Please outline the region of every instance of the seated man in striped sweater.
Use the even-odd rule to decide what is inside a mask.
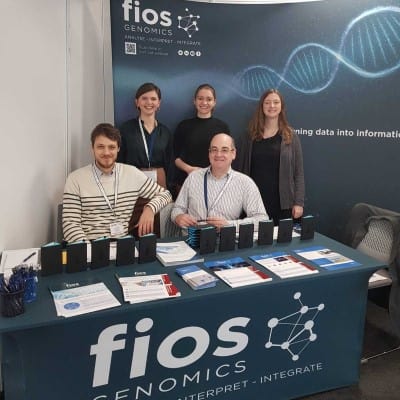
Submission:
[[[91,142],[94,159],[93,163],[72,172],[68,177],[65,185],[63,203],[63,227],[64,239],[70,242],[84,240],[88,241],[101,237],[109,237],[114,238],[123,236],[128,233],[128,225],[136,202],[139,197],[151,199],[144,208],[137,225],[139,237],[154,231],[154,215],[172,200],[170,193],[148,177],[136,167],[116,162],[121,140],[120,131],[110,124],[103,123],[96,126],[91,134]]]

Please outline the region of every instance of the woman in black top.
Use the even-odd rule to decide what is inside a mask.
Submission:
[[[168,128],[156,119],[156,113],[160,107],[161,99],[161,91],[154,83],[145,83],[138,88],[135,97],[135,105],[139,113],[138,117],[127,121],[121,125],[120,130],[122,139],[121,146],[118,157],[118,161],[127,164],[133,165],[142,170],[149,176],[154,178],[157,174],[157,182],[166,189],[170,180],[173,146],[172,148],[173,139],[172,135]]]
[[[299,138],[289,125],[286,117],[285,104],[281,93],[274,89],[269,89],[260,98],[257,109],[249,124],[249,130],[240,147],[237,166],[239,170],[253,178],[259,189],[268,215],[277,225],[279,219],[288,218],[299,219],[303,214],[305,190],[302,151]]]
[[[203,168],[209,166],[208,150],[211,139],[216,133],[223,133],[230,134],[229,126],[224,122],[212,116],[216,103],[216,93],[214,88],[208,84],[202,84],[196,90],[194,97],[194,103],[197,113],[196,117],[182,121],[177,126],[174,137],[174,146],[175,164],[177,168],[177,173],[175,179],[177,186],[180,187],[188,174],[193,171],[199,168]]]

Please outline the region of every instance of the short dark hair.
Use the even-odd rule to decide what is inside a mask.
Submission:
[[[160,101],[161,99],[161,91],[159,87],[153,83],[149,82],[142,84],[137,90],[135,96],[135,98],[136,100],[145,93],[152,91],[154,91],[156,92],[159,99]]]
[[[119,148],[121,144],[121,135],[118,129],[113,126],[112,124],[106,123],[100,123],[95,127],[91,133],[91,142],[93,147],[95,142],[95,141],[98,136],[104,136],[113,141],[116,141],[118,145]]]

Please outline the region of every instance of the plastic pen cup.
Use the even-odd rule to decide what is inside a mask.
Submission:
[[[1,312],[2,316],[7,317],[13,317],[21,314],[25,312],[24,303],[24,289],[14,292],[0,292],[0,304]]]
[[[37,299],[37,279],[36,275],[31,277],[25,278],[24,303],[29,303]]]

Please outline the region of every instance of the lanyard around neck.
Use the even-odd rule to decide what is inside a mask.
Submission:
[[[157,121],[155,119],[155,127],[153,131],[150,135],[150,152],[149,150],[141,119],[138,116],[138,120],[141,133],[143,141],[145,151],[148,162],[148,166],[150,169],[151,165],[151,161],[154,144],[156,132],[157,125]]]
[[[114,216],[116,216],[115,211],[117,203],[118,195],[118,186],[119,182],[118,175],[118,167],[117,163],[115,166],[114,175],[114,209],[112,206],[101,182],[97,174],[97,170],[94,164],[92,166],[92,170],[94,178],[99,189],[104,199]]]
[[[204,175],[204,198],[207,214],[207,218],[210,210],[215,207],[215,206],[219,200],[220,200],[228,185],[232,179],[232,175],[230,172],[229,174],[226,181],[224,185],[220,191],[217,197],[214,201],[212,205],[209,207],[208,200],[208,172],[211,170],[207,170]]]

